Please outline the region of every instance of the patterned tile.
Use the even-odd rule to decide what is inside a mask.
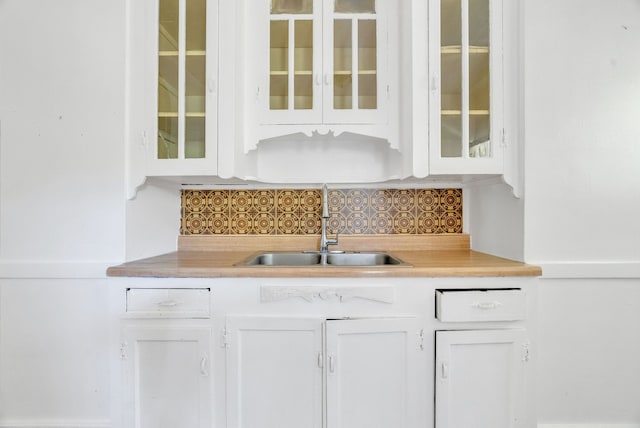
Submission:
[[[260,189],[256,190],[183,190],[181,197],[181,235],[318,235],[321,230],[321,189]],[[328,193],[328,205],[330,216],[327,224],[329,234],[419,234],[462,233],[462,189],[434,189],[330,189]]]

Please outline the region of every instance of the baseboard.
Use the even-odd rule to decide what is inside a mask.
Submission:
[[[597,424],[538,424],[536,428],[640,428],[640,424],[634,424],[601,423]]]
[[[110,420],[106,419],[88,420],[75,419],[73,420],[45,419],[16,419],[10,420],[0,419],[0,428],[111,428]]]

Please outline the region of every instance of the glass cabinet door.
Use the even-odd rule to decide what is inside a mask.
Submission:
[[[313,0],[271,0],[269,35],[269,100],[268,107],[270,111],[301,111],[313,109],[316,99],[314,84],[315,67],[314,60],[315,31],[317,31],[314,15],[315,9]]]
[[[440,110],[440,152],[442,158],[483,158],[492,156],[492,147],[490,141],[490,112],[491,108],[490,89],[490,0],[440,0],[440,73],[441,79]]]
[[[157,124],[157,159],[197,159],[206,157],[205,143],[206,93],[206,23],[206,0],[159,0],[158,63]]]
[[[333,0],[332,20],[333,32],[333,91],[331,104],[334,110],[373,110],[377,108],[378,102],[377,80],[378,76],[377,53],[378,49],[376,4],[376,0]]]
[[[379,0],[270,0],[268,15],[268,56],[263,59],[268,62],[268,81],[262,79],[258,94],[262,111],[260,121],[264,124],[315,124],[374,123],[379,108],[380,50],[380,11]],[[267,91],[268,97],[260,96]]]

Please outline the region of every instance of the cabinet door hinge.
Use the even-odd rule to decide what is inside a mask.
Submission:
[[[522,345],[523,350],[523,354],[522,361],[525,362],[529,362],[530,360],[530,343],[531,342],[527,341]]]
[[[224,348],[229,348],[229,343],[228,330],[226,326],[221,330],[221,333],[222,343],[221,347]]]
[[[426,348],[424,348],[424,344],[425,336],[424,329],[422,329],[417,333],[418,339],[418,344],[417,348],[422,351]]]
[[[120,359],[122,360],[126,360],[128,356],[127,355],[127,346],[128,346],[127,342],[122,342],[120,345]]]

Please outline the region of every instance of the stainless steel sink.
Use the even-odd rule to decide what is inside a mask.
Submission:
[[[241,263],[241,265],[252,266],[289,266],[287,267],[299,266],[404,266],[408,265],[400,260],[386,253],[380,252],[350,252],[330,253],[326,254],[325,260],[320,252],[271,252],[260,254],[252,257]]]
[[[272,253],[266,253],[260,254],[245,261],[243,264],[246,265],[277,266],[311,266],[321,264],[321,255],[318,253],[290,252],[274,252]]]
[[[343,253],[331,253],[327,255],[327,265],[344,266],[375,266],[406,265],[404,262],[388,254],[380,252],[371,252],[367,253],[361,252],[347,252]]]

